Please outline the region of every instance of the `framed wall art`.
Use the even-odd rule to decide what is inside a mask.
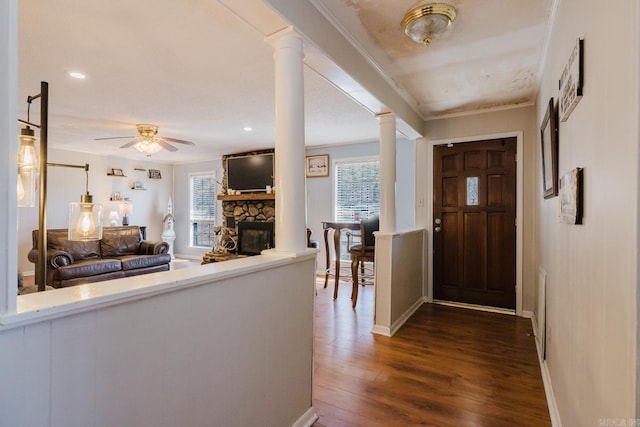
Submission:
[[[583,168],[575,168],[564,174],[560,180],[560,221],[567,224],[582,224],[583,216]]]
[[[558,137],[557,114],[554,104],[553,97],[548,101],[547,111],[540,127],[541,137],[542,161],[543,197],[546,199],[554,197],[558,195]]]
[[[328,153],[323,155],[316,155],[306,156],[306,177],[325,177],[329,175],[329,157]]]
[[[148,171],[148,175],[150,179],[161,179],[161,171],[159,170],[153,169],[149,169]]]
[[[563,70],[559,83],[559,115],[562,122],[566,121],[583,96],[584,64],[583,56],[584,50],[584,39],[577,39],[575,44],[572,49],[568,60]]]

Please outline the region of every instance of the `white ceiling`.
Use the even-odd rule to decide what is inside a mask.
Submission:
[[[399,24],[405,12],[421,2],[399,0],[267,0],[274,10],[260,0],[20,0],[19,54],[19,117],[26,120],[26,98],[39,92],[40,80],[50,82],[49,147],[99,154],[144,159],[134,148],[119,149],[127,140],[94,141],[96,137],[136,136],[135,123],[151,123],[160,126],[160,135],[193,141],[194,147],[177,144],[178,152],[153,154],[152,161],[183,162],[212,159],[224,154],[274,146],[273,49],[264,39],[289,25],[281,16],[287,17],[308,38],[318,20],[297,19],[296,9],[313,6],[353,44],[420,120],[493,108],[533,103],[537,88],[538,70],[553,0],[490,0],[478,1],[449,0],[459,13],[452,33],[427,47],[414,43],[403,34]],[[374,114],[385,110],[384,101],[375,97],[379,89],[344,73],[349,66],[322,46],[321,40],[307,40],[305,76],[305,122],[307,146],[378,140],[379,129]],[[80,71],[88,76],[84,81],[69,78],[68,71]],[[33,102],[31,121],[38,121],[38,101]],[[252,126],[253,132],[242,131],[244,126]]]

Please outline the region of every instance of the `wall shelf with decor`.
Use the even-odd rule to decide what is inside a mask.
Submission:
[[[146,190],[143,183],[140,181],[136,181],[132,183],[131,189],[134,190]]]
[[[217,200],[226,201],[241,201],[264,200],[275,200],[275,194],[271,193],[253,193],[249,194],[229,195],[217,195]]]
[[[107,176],[112,176],[125,178],[126,177],[123,172],[122,169],[112,168],[110,172],[107,172]]]

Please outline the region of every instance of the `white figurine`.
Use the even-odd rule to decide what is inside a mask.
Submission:
[[[171,256],[171,259],[175,259],[173,252],[173,243],[176,237],[174,229],[174,218],[172,212],[172,203],[170,197],[167,208],[167,213],[163,219],[163,227],[162,240],[169,244],[169,248],[168,252]]]

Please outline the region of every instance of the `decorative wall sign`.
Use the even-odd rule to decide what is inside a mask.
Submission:
[[[545,199],[554,197],[558,195],[558,139],[557,110],[555,109],[553,97],[548,102],[547,111],[540,127],[541,137],[542,161],[543,195]]]
[[[564,122],[568,119],[571,113],[581,99],[583,94],[583,80],[584,76],[583,69],[583,53],[584,39],[577,39],[576,43],[573,49],[559,81],[560,98],[559,101],[559,112],[560,120]]]
[[[569,224],[582,224],[583,208],[583,168],[576,168],[571,171],[564,174],[560,180],[560,221]]]

